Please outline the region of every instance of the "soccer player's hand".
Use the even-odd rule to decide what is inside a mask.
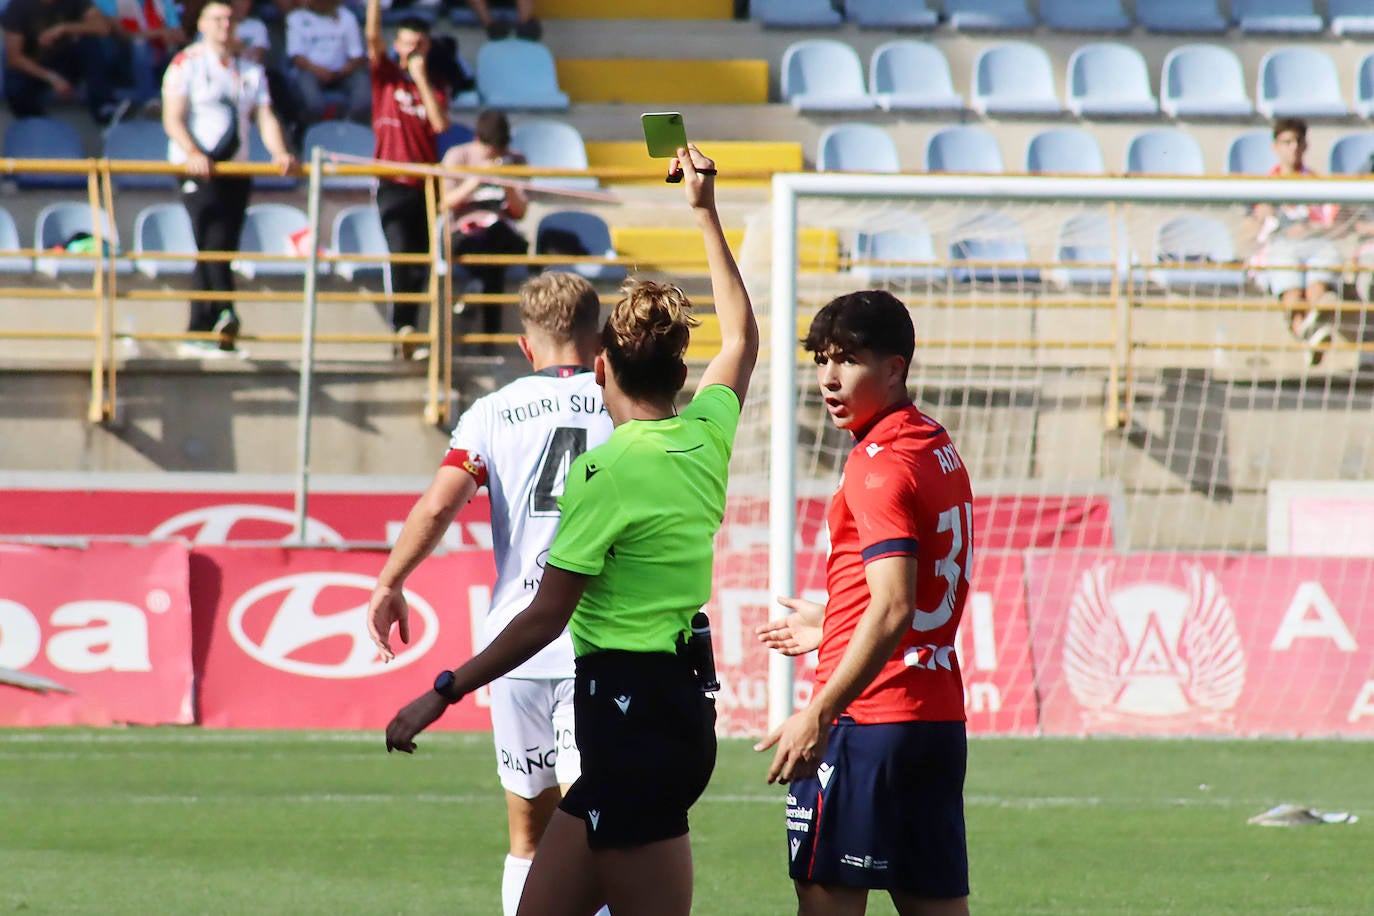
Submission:
[[[765,647],[788,656],[803,655],[818,648],[821,640],[824,605],[794,597],[778,598],[779,604],[794,612],[784,617],[772,620],[756,628],[756,636]]]
[[[683,186],[687,201],[692,208],[711,210],[715,209],[714,190],[716,170],[714,161],[702,153],[694,143],[688,143],[686,147],[678,150],[678,155],[670,160],[670,170],[674,171],[681,170],[683,174]]]
[[[448,702],[434,690],[430,690],[400,710],[386,728],[386,746],[388,752],[396,750],[406,753],[413,753],[416,747],[413,738],[439,718],[448,707]]]
[[[409,645],[410,631],[408,620],[408,606],[401,587],[394,588],[378,585],[371,596],[368,612],[368,633],[384,661],[390,662],[395,656],[389,641],[392,624],[397,625],[401,642]]]
[[[776,745],[777,749],[767,775],[767,783],[785,783],[814,775],[823,759],[828,740],[828,728],[810,706],[794,714],[776,730],[754,747],[755,751],[764,751]]]

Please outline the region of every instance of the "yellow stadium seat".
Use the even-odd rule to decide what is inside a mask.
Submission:
[[[768,61],[764,60],[731,60],[597,59],[560,58],[556,62],[558,85],[574,103],[639,103],[656,106],[670,105],[674,108],[694,104],[764,104],[768,103],[769,81]]]
[[[694,0],[690,4],[678,0],[539,0],[537,7],[538,14],[545,19],[635,19],[658,20],[731,20],[734,14],[734,0]]]
[[[701,149],[715,160],[720,171],[719,181],[760,186],[768,184],[772,172],[798,172],[803,170],[803,152],[800,144],[793,142],[772,142],[696,140]],[[633,170],[655,170],[655,176],[641,179],[605,179],[611,183],[661,184],[667,171],[667,160],[649,158],[644,142],[638,141],[593,141],[586,144],[588,167]],[[751,177],[731,177],[748,173]],[[687,126],[690,138],[690,119]]]
[[[611,228],[612,245],[620,256],[634,259],[633,269],[671,274],[702,273],[707,269],[705,249],[699,231],[693,227],[639,226],[624,226]],[[798,254],[800,270],[810,273],[833,273],[839,269],[839,236],[834,229],[802,228]],[[726,228],[726,240],[737,256],[743,243],[744,230]]]

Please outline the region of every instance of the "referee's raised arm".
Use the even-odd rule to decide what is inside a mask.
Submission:
[[[716,314],[721,337],[721,349],[708,365],[699,381],[698,392],[711,384],[722,384],[731,388],[743,404],[759,351],[759,331],[751,302],[733,255],[726,240],[715,204],[715,163],[690,142],[672,162],[672,168],[682,168],[685,194],[705,243]]]

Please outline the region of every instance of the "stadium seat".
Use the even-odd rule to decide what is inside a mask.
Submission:
[[[1231,233],[1221,221],[1209,215],[1189,213],[1172,218],[1157,228],[1154,241],[1154,260],[1155,264],[1226,265],[1240,267]],[[1244,269],[1189,267],[1154,267],[1148,273],[1149,281],[1168,290],[1193,294],[1204,293],[1234,292],[1244,284]]]
[[[935,28],[939,20],[939,13],[929,8],[929,0],[845,0],[845,18],[862,28],[923,29]]]
[[[295,190],[299,180],[296,176],[279,175],[256,175],[252,177],[252,187],[256,190]],[[263,163],[270,164],[272,160],[256,124],[250,126],[249,145],[249,161],[255,163]]]
[[[875,108],[875,100],[865,89],[862,63],[856,51],[850,45],[831,39],[816,39],[796,42],[786,49],[782,57],[780,83],[782,96],[797,112],[851,111]]]
[[[1321,16],[1315,12],[1313,0],[1231,0],[1231,20],[1243,33],[1260,34],[1315,34],[1321,32],[1324,24]]]
[[[1194,44],[1177,47],[1168,52],[1164,60],[1161,81],[1161,110],[1173,117],[1252,117],[1254,106],[1248,94],[1241,61],[1234,51],[1219,45]]]
[[[1255,106],[1265,118],[1293,117],[1306,118],[1348,116],[1349,110],[1342,97],[1335,63],[1327,53],[1310,47],[1290,46],[1268,51],[1261,60]]]
[[[957,283],[1039,283],[1039,270],[1027,266],[1031,259],[1023,230],[1013,218],[1003,212],[987,210],[977,212],[959,221],[950,232],[949,260],[957,262],[989,262],[952,267],[951,278]]]
[[[1191,134],[1179,129],[1157,129],[1139,132],[1129,140],[1124,159],[1124,171],[1129,174],[1162,175],[1202,175],[1206,172],[1201,146]]]
[[[94,222],[91,208],[87,203],[66,201],[45,205],[36,216],[34,248],[40,250],[62,248],[78,233],[94,234]],[[67,273],[91,273],[100,265],[102,258],[97,256],[76,258],[46,257],[41,255],[35,258],[34,271],[52,277]],[[118,252],[118,234],[108,213],[101,210],[102,229],[108,250]],[[122,273],[133,270],[128,261],[116,261],[116,270]]]
[[[1051,62],[1046,52],[1039,46],[1024,42],[1009,42],[988,47],[979,53],[974,63],[972,82],[973,86],[972,107],[981,114],[1011,114],[1040,115],[1060,113],[1063,109],[1055,91]]]
[[[582,253],[595,256],[616,257],[608,226],[599,215],[583,211],[568,210],[548,213],[540,221],[536,231],[535,254],[573,254]],[[618,284],[627,277],[627,268],[618,264],[582,264],[551,265],[544,268],[574,272],[594,283]]]
[[[18,229],[14,219],[8,210],[0,207],[0,272],[28,273],[33,270],[33,261],[30,257],[13,254],[4,254],[4,252],[17,252],[23,247],[19,237]]]
[[[506,110],[567,110],[570,98],[559,88],[554,60],[548,48],[539,43],[516,38],[485,42],[478,53],[476,64],[477,90],[485,107]]]
[[[335,217],[332,228],[330,253],[337,256],[365,255],[377,260],[361,260],[339,261],[332,264],[333,273],[348,282],[379,278],[384,281],[387,293],[391,290],[387,258],[390,253],[376,206],[372,204],[362,204],[343,208]]]
[[[1374,35],[1374,0],[1328,0],[1327,9],[1331,31],[1338,36],[1361,36]]]
[[[292,238],[310,227],[307,215],[295,206],[281,203],[261,203],[249,205],[237,249],[240,254],[253,254],[288,255],[297,253],[297,247]],[[232,261],[232,268],[247,279],[265,276],[284,277],[299,277],[305,274],[307,267],[306,260],[255,260],[248,257]],[[320,261],[318,273],[328,273],[328,262]]]
[[[888,282],[942,282],[948,274],[944,268],[933,266],[937,260],[932,236],[926,224],[917,216],[904,217],[901,229],[857,234],[854,257],[855,262],[888,262],[884,263],[855,263],[851,272],[856,281],[867,286],[877,285]]]
[[[105,131],[103,145],[103,156],[112,161],[167,161],[169,140],[161,122],[156,120],[137,119],[117,121]],[[121,190],[128,189],[171,190],[176,186],[176,177],[170,174],[113,174],[114,187]]]
[[[841,124],[825,128],[818,142],[816,165],[817,171],[835,171],[885,173],[896,173],[901,171],[897,145],[885,128],[871,124]]]
[[[1221,34],[1227,31],[1228,23],[1218,10],[1216,0],[1150,0],[1136,5],[1137,20],[1150,32],[1174,34],[1191,33]]]
[[[1344,134],[1334,142],[1329,153],[1328,172],[1332,175],[1365,175],[1371,173],[1371,163],[1374,159],[1374,132]]]
[[[44,159],[77,160],[85,158],[79,134],[75,127],[63,120],[49,117],[29,117],[12,120],[6,129],[3,144],[3,157],[15,159]],[[14,173],[15,185],[20,189],[86,189],[88,176],[81,174]],[[161,156],[166,156],[165,147]]]
[[[449,128],[437,136],[437,152],[440,159],[448,149],[454,146],[471,141],[475,136],[473,129],[467,125],[459,122],[451,122]]]
[[[1271,129],[1262,128],[1244,132],[1233,138],[1228,145],[1225,170],[1227,175],[1267,175],[1278,162],[1277,157],[1273,150],[1273,138]]]
[[[926,152],[926,170],[932,172],[1002,174],[1005,168],[999,144],[994,134],[982,127],[969,125],[945,127],[938,130],[929,137]]]
[[[1039,13],[1042,24],[1055,31],[1082,32],[1088,33],[1103,32],[1129,32],[1132,27],[1132,20],[1123,10],[1120,0],[1040,0]]]
[[[184,255],[196,255],[198,251],[189,214],[182,202],[153,204],[144,208],[136,215],[134,230],[134,252],[139,255],[171,254]],[[194,272],[195,261],[177,258],[140,257],[134,261],[134,268],[141,274],[154,279],[160,276],[186,276]]]
[[[1361,117],[1367,118],[1374,117],[1374,52],[1362,58],[1356,69],[1354,84],[1354,101],[1355,113]]]
[[[1029,173],[1093,175],[1105,174],[1105,163],[1102,150],[1094,135],[1090,131],[1078,128],[1059,128],[1043,130],[1032,137],[1027,146],[1025,157],[1025,171]]]
[[[367,126],[347,121],[324,121],[311,125],[305,132],[302,144],[302,158],[308,162],[315,147],[321,147],[324,151],[368,158],[372,158],[375,147],[375,139],[372,129]],[[375,185],[377,179],[367,176],[347,175],[327,175],[321,179],[321,187],[328,189],[340,189],[371,190]]]
[[[1069,58],[1066,81],[1067,109],[1079,116],[1136,116],[1156,114],[1159,109],[1158,102],[1151,89],[1148,69],[1144,57],[1134,48],[1119,43],[1101,43],[1083,46],[1075,50]]]
[[[954,111],[964,109],[964,98],[954,91],[948,62],[941,50],[933,44],[912,40],[899,40],[886,43],[875,49],[870,59],[869,82],[871,93],[878,106],[889,111]]]
[[[952,27],[958,31],[997,31],[1028,30],[1035,28],[1035,18],[1027,9],[1025,0],[946,0],[946,15]]]
[[[1048,278],[1052,284],[1060,288],[1080,288],[1103,289],[1110,286],[1119,271],[1122,283],[1126,282],[1131,259],[1124,220],[1118,220],[1114,231],[1109,215],[1103,212],[1084,212],[1068,217],[1057,230],[1054,259],[1057,264],[1076,265],[1052,268]]]
[[[587,149],[580,133],[572,124],[549,119],[531,119],[512,126],[510,148],[523,154],[531,166],[566,169],[588,169]],[[536,187],[574,189],[594,189],[600,185],[595,177],[532,177],[531,184]]]
[[[765,27],[804,28],[836,27],[843,24],[844,16],[834,8],[830,0],[750,0],[750,17]]]

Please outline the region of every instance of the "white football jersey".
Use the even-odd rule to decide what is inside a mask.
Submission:
[[[570,465],[579,454],[606,441],[613,428],[593,372],[553,367],[517,380],[476,401],[461,417],[451,438],[450,449],[460,449],[480,457],[487,468],[493,543],[497,577],[485,629],[485,642],[489,642],[533,599],[559,522],[558,504]],[[564,678],[573,676],[573,650],[567,631],[508,676],[531,678]]]

